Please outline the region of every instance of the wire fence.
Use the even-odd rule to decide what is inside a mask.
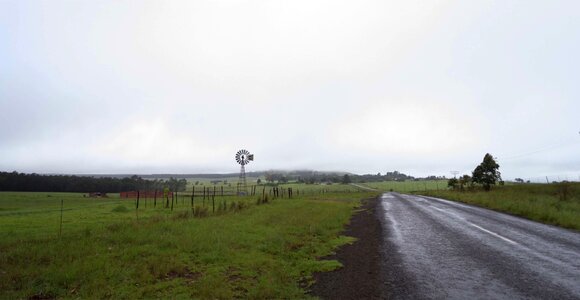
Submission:
[[[522,177],[512,178],[508,180],[509,182],[522,183],[532,183],[545,184],[565,182],[580,182],[580,174],[574,175],[576,174],[566,174],[564,175],[549,175],[533,177]]]
[[[136,191],[132,193],[125,193],[126,198],[121,198],[119,194],[111,194],[107,197],[99,198],[90,198],[83,194],[51,193],[0,193],[0,238],[3,242],[34,239],[53,239],[65,235],[83,236],[99,230],[114,230],[119,226],[131,226],[137,221],[152,218],[159,220],[198,218],[221,215],[240,211],[252,206],[264,204],[277,199],[293,199],[297,197],[331,193],[350,193],[362,190],[356,187],[339,185],[329,186],[318,185],[312,186],[298,186],[290,184],[286,186],[248,186],[245,193],[241,193],[238,189],[225,186],[215,186],[194,188],[188,192],[160,193],[150,193],[146,191]]]

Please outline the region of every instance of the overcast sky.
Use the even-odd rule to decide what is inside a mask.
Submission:
[[[558,175],[580,176],[580,1],[336,1],[243,1],[239,0],[187,1],[47,1],[0,0],[0,171],[55,173],[166,173],[238,172],[234,154],[243,147],[254,153],[257,159],[246,168],[250,171],[274,169],[313,169],[373,173],[397,170],[414,175],[448,175],[450,170],[470,173],[488,151],[498,158],[504,178]]]

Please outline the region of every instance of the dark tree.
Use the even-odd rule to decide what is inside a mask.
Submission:
[[[452,189],[456,189],[458,185],[458,179],[454,178],[452,178],[448,180],[448,187]]]
[[[473,183],[472,179],[469,175],[465,174],[466,175],[461,176],[458,181],[460,188],[461,191],[464,191],[465,187],[465,186],[469,185]]]
[[[343,184],[350,184],[351,182],[350,176],[348,174],[344,174],[344,175],[341,182]]]
[[[491,188],[491,186],[496,184],[496,182],[501,181],[501,174],[499,171],[499,166],[491,154],[487,153],[484,157],[482,163],[475,168],[472,174],[473,182],[480,184],[484,187],[484,190],[489,191]]]
[[[270,173],[266,173],[265,175],[265,179],[268,183],[272,183],[276,180],[276,176],[274,174]]]

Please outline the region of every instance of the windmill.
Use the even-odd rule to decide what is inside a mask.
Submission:
[[[241,168],[239,178],[237,195],[246,195],[247,193],[245,167],[249,162],[254,160],[254,155],[252,154],[248,151],[244,149],[242,149],[236,153],[235,159],[241,166]]]

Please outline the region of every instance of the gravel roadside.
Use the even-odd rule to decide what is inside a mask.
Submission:
[[[336,259],[342,263],[343,267],[334,271],[314,274],[315,283],[311,288],[311,295],[326,299],[382,299],[389,298],[388,288],[391,284],[387,278],[384,266],[383,251],[384,234],[381,220],[383,212],[379,197],[364,200],[360,211],[354,214],[343,234],[357,238],[356,242],[350,245],[346,245],[338,249],[336,254],[324,258],[326,259]]]

